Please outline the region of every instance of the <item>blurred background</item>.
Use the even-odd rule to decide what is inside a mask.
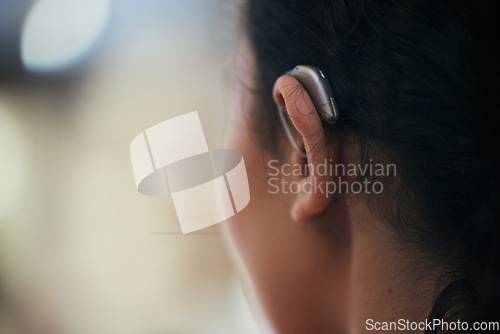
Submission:
[[[230,68],[239,10],[238,2],[221,0],[0,0],[0,333],[73,334],[182,333],[262,333],[224,248],[223,235],[217,226],[182,236],[171,198],[142,196],[136,190],[130,162],[129,144],[133,137],[148,127],[172,117],[198,110],[209,148],[220,147],[227,114],[224,101],[227,74]]]

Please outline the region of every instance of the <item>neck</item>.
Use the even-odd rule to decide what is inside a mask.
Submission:
[[[350,299],[353,303],[350,308],[352,333],[367,333],[369,324],[377,322],[382,325],[386,322],[390,323],[407,322],[418,322],[425,321],[431,309],[435,292],[436,276],[431,270],[424,268],[424,262],[419,262],[419,258],[414,250],[388,230],[387,223],[375,220],[372,213],[366,206],[366,200],[352,206],[350,211],[352,226],[352,241],[351,294]],[[381,330],[378,332],[399,332],[393,328],[389,330]],[[416,330],[411,332],[425,332]],[[376,332],[373,328],[372,332]]]

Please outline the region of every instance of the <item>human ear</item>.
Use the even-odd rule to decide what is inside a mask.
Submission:
[[[312,101],[310,96],[298,80],[291,76],[287,75],[283,75],[276,80],[273,90],[273,97],[275,102],[283,111],[287,113],[299,135],[303,143],[308,166],[308,175],[303,176],[300,182],[301,186],[291,210],[291,215],[294,220],[300,222],[304,222],[309,220],[315,215],[319,214],[327,208],[333,195],[328,191],[333,182],[333,175],[329,175],[328,171],[331,169],[327,167],[332,162],[331,147],[326,141],[324,124],[321,119]]]

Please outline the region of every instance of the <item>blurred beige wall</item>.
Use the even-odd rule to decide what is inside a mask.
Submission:
[[[219,1],[117,1],[111,1],[106,33],[93,60],[63,84],[49,78],[39,79],[2,80],[0,87],[0,333],[104,334],[153,333],[260,333],[248,306],[240,283],[226,254],[219,229],[215,226],[193,235],[181,235],[171,198],[143,196],[136,191],[130,163],[129,144],[134,136],[150,126],[174,116],[198,110],[209,147],[220,147],[227,112],[224,108],[224,77],[229,67],[234,29],[231,13],[238,8]]]

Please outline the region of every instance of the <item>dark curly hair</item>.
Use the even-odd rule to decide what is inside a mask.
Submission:
[[[383,156],[397,164],[399,181],[384,199],[390,206],[379,206],[383,217],[404,241],[415,246],[428,262],[443,268],[446,274],[436,282],[436,295],[429,318],[468,321],[500,321],[500,189],[499,130],[499,45],[500,1],[420,0],[389,1],[348,0],[250,0],[245,5],[245,30],[255,53],[257,69],[256,78],[260,106],[253,113],[264,148],[272,148],[276,141],[278,121],[271,93],[275,79],[297,64],[313,64],[325,71],[331,80],[341,117],[335,126],[335,131],[349,131],[356,135],[365,156]]]

